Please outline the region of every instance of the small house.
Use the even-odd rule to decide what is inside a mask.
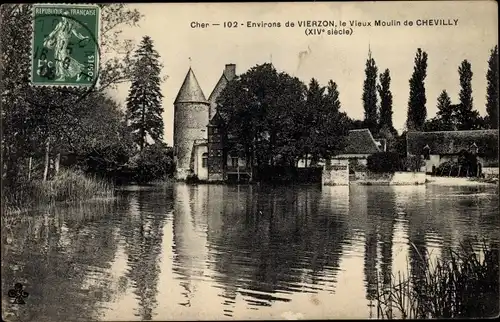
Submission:
[[[384,140],[376,140],[372,135],[369,129],[357,129],[353,130],[350,130],[346,141],[346,145],[342,152],[332,158],[332,162],[335,163],[335,160],[349,160],[351,164],[353,161],[359,164],[366,166],[368,157],[372,154],[385,151],[386,144]]]
[[[423,157],[425,165],[422,170],[428,173],[436,173],[437,168],[442,164],[449,161],[454,162],[458,162],[460,155],[467,152],[477,157],[479,170],[479,174],[494,174],[498,175],[498,148],[499,130],[465,130],[461,131],[445,131],[423,132],[407,132],[407,154],[415,156],[419,155]]]

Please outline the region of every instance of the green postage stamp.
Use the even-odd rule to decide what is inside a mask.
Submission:
[[[50,86],[95,86],[99,75],[99,47],[100,13],[98,5],[40,4],[33,4],[33,21],[32,69],[31,80],[33,85]]]

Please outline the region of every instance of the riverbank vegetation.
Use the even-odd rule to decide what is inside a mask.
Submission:
[[[2,203],[5,207],[6,213],[29,208],[38,204],[48,204],[60,201],[74,202],[87,200],[96,198],[101,199],[106,199],[113,198],[115,195],[113,184],[96,176],[87,175],[80,171],[62,170],[50,180],[43,181],[38,179],[18,181],[15,193],[8,189],[4,194],[4,199]]]
[[[31,66],[32,4],[10,4],[0,7],[0,41],[2,45],[1,71],[2,139],[2,207],[24,207],[39,202],[84,200],[95,197],[112,196],[114,184],[134,182],[142,183],[154,180],[163,180],[173,174],[173,149],[162,142],[163,130],[160,85],[162,79],[158,56],[149,37],[145,36],[135,51],[132,41],[120,36],[120,29],[126,26],[136,26],[142,16],[137,10],[132,10],[123,4],[100,4],[101,10],[102,32],[100,45],[101,65],[98,85],[90,88],[34,87],[30,84],[30,69],[25,66]],[[109,94],[118,84],[130,81],[132,85],[126,106],[122,106]],[[150,63],[152,72],[144,78],[145,61]],[[141,87],[147,87],[149,91],[142,91]]]
[[[419,253],[420,261],[414,265],[407,275],[400,272],[388,279],[382,276],[377,288],[377,310],[379,319],[410,319],[433,318],[484,318],[497,316],[499,312],[499,251],[497,243],[483,244],[480,251],[474,251],[471,245],[462,245],[459,251],[455,251],[450,249],[444,250],[447,254],[433,263],[428,255]]]

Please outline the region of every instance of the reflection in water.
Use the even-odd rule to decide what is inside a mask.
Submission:
[[[4,295],[15,282],[22,282],[29,293],[28,304],[25,306],[13,307],[7,304],[9,300],[2,296],[5,318],[12,321],[84,320],[97,319],[100,301],[107,301],[112,297],[109,276],[109,263],[113,258],[116,247],[115,233],[116,227],[112,225],[100,225],[99,221],[103,218],[112,221],[120,207],[110,204],[96,204],[89,208],[71,208],[63,206],[48,209],[32,214],[25,214],[19,223],[10,227],[2,223],[2,291]]]
[[[131,197],[129,215],[123,220],[121,228],[122,237],[126,242],[125,252],[127,256],[128,270],[126,275],[131,281],[134,287],[134,293],[139,300],[139,309],[135,314],[143,320],[151,320],[153,315],[153,311],[157,304],[156,298],[158,291],[157,286],[159,273],[159,255],[161,254],[162,230],[167,214],[172,206],[171,189],[168,189],[165,194],[153,193],[145,191],[139,191]]]
[[[191,299],[196,293],[196,285],[199,279],[203,277],[206,252],[205,251],[206,242],[203,233],[204,221],[206,221],[206,195],[201,195],[200,191],[191,186],[182,185],[175,187],[174,197],[176,201],[174,209],[173,229],[174,243],[173,249],[174,255],[173,271],[180,275],[180,284],[184,290],[182,294],[183,300],[178,304],[186,306],[191,306]]]
[[[423,277],[419,263],[431,250],[446,258],[443,246],[457,247],[463,241],[474,242],[474,237],[498,240],[498,196],[495,188],[441,187],[434,186],[396,187],[354,186],[346,187],[297,186],[293,187],[199,185],[177,184],[162,188],[136,189],[126,192],[115,202],[81,205],[76,207],[60,206],[26,214],[13,225],[2,223],[2,291],[6,293],[16,281],[23,283],[30,294],[27,306],[15,307],[4,298],[2,302],[6,319],[16,321],[131,320],[251,318],[281,319],[287,314],[301,312],[305,318],[371,317],[378,279],[386,286],[391,283],[391,273],[409,268],[418,279]]]
[[[215,260],[214,269],[220,274],[219,281],[224,286],[224,304],[228,306],[225,313],[229,315],[237,293],[242,295],[249,307],[271,306],[274,301],[290,302],[288,294],[296,292],[313,292],[317,289],[329,289],[332,293],[341,254],[341,247],[347,232],[344,223],[338,220],[337,215],[329,211],[317,211],[323,197],[320,188],[295,190],[280,188],[266,188],[266,193],[259,192],[259,187],[245,187],[235,191],[225,187],[208,186],[209,195],[217,194],[216,189],[223,189],[228,202],[224,202],[222,208],[210,207],[217,212],[216,219],[210,223],[209,238]],[[223,216],[219,220],[219,212]],[[243,193],[245,197],[237,196]]]

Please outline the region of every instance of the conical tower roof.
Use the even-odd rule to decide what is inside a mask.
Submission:
[[[198,102],[208,103],[192,69],[190,68],[179,91],[177,96],[173,104],[181,103],[192,102]]]

